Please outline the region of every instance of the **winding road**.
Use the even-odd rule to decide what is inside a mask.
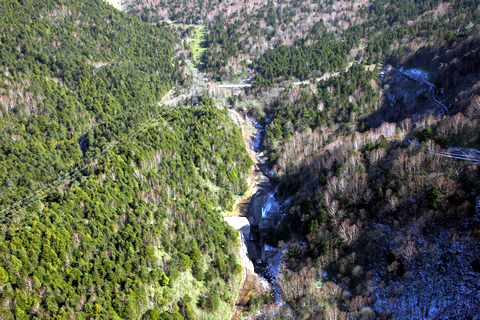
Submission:
[[[220,84],[222,85],[217,85],[218,88],[237,88],[252,87],[252,85],[250,84]]]
[[[480,162],[480,151],[476,149],[469,148],[453,147],[446,147],[447,151],[440,151],[425,147],[425,149],[433,153],[440,155],[440,156],[459,160],[470,161],[474,163]],[[408,142],[416,146],[422,146],[417,139],[407,139]]]
[[[419,82],[428,86],[429,86],[428,97],[429,101],[430,100],[439,106],[440,106],[443,115],[449,114],[448,109],[445,105],[436,99],[434,95],[434,89],[435,85],[424,79],[417,77],[394,68],[389,69],[393,71],[394,71],[412,80]]]

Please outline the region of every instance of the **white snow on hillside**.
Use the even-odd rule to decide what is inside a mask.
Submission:
[[[404,71],[404,73],[412,77],[426,81],[430,78],[431,74],[429,72],[419,69],[414,68],[416,69],[411,69]]]
[[[413,261],[403,261],[407,272],[402,276],[397,276],[392,280],[380,281],[386,277],[377,275],[377,289],[374,310],[394,319],[472,319],[480,314],[480,274],[473,271],[471,264],[479,255],[479,241],[449,231],[439,235],[433,235],[434,239],[427,242],[423,238],[416,239],[416,244],[419,252]]]

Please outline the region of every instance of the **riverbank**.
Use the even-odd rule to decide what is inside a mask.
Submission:
[[[230,115],[240,128],[247,152],[254,163],[249,179],[249,187],[246,193],[237,203],[233,211],[225,215],[225,221],[240,233],[239,242],[239,253],[243,270],[241,284],[234,307],[232,314],[232,319],[240,319],[242,312],[247,305],[250,299],[266,293],[268,285],[265,280],[261,278],[256,274],[254,266],[249,254],[252,249],[250,243],[250,219],[247,218],[251,206],[252,200],[257,191],[257,185],[262,179],[262,173],[258,166],[258,160],[254,151],[255,136],[255,132],[247,128],[245,121],[241,115],[234,110],[229,110]]]
[[[267,159],[263,153],[263,136],[266,126],[259,125],[252,119],[242,116],[234,110],[228,111],[241,130],[247,151],[254,163],[254,168],[250,177],[248,192],[239,202],[232,213],[228,214],[224,220],[241,233],[240,254],[242,265],[248,264],[249,268],[244,268],[242,283],[233,314],[233,319],[240,319],[241,312],[252,304],[251,300],[268,292],[272,297],[276,305],[274,309],[283,305],[283,298],[279,287],[276,281],[283,257],[283,250],[275,249],[269,250],[265,248],[265,235],[267,231],[275,227],[283,215],[284,204],[288,204],[288,201],[279,202],[276,196],[276,190],[270,179]],[[264,306],[259,306],[263,310]]]
[[[247,191],[244,196],[240,199],[235,206],[233,211],[225,215],[225,217],[237,217],[246,216],[246,215],[251,198],[255,191],[257,185],[260,181],[261,177],[259,174],[258,162],[252,149],[254,136],[254,132],[247,128],[245,121],[241,115],[237,112],[235,110],[229,109],[229,113],[233,120],[236,122],[240,129],[245,143],[246,150],[248,154],[252,160],[254,164],[249,177],[249,186]]]

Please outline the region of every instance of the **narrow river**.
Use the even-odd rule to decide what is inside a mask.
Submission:
[[[280,270],[283,254],[281,249],[271,247],[265,244],[265,236],[268,231],[274,228],[282,218],[284,209],[288,205],[288,201],[281,201],[277,196],[277,190],[272,183],[271,178],[273,173],[268,165],[268,159],[264,156],[263,149],[263,141],[265,130],[265,126],[260,125],[250,118],[240,119],[240,115],[234,111],[230,110],[232,117],[242,130],[248,153],[254,162],[255,176],[254,174],[255,185],[243,217],[232,217],[224,219],[237,230],[241,231],[243,235],[242,237],[241,252],[242,259],[248,259],[248,262],[241,262],[251,271],[258,275],[262,283],[268,282],[270,290],[277,305],[282,307],[283,303],[281,291],[276,282],[276,279]],[[246,130],[244,126],[255,127],[255,131],[252,138],[251,131]],[[243,285],[240,291],[243,292]],[[253,265],[254,270],[251,269]]]

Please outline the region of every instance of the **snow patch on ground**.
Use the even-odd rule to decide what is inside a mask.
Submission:
[[[246,120],[247,123],[253,126],[258,129],[263,127],[255,120],[253,118],[247,117]]]
[[[375,274],[376,283],[372,286],[377,288],[374,294],[375,298],[374,310],[393,319],[471,319],[480,313],[480,289],[479,274],[473,271],[471,264],[480,254],[479,241],[468,237],[463,238],[461,233],[457,239],[453,231],[433,235],[435,242],[430,245],[420,239],[416,239],[418,251],[417,257],[412,261],[404,261],[406,273],[402,276],[394,277],[384,281],[386,275]]]
[[[260,180],[255,186],[254,190],[253,190],[252,194],[256,194],[260,189],[260,186],[261,184],[269,181],[267,177],[265,175],[261,175]]]
[[[289,205],[291,201],[292,197],[287,198],[284,202],[283,202],[281,206],[282,206],[283,210],[284,209],[288,206],[289,206]]]
[[[475,208],[476,212],[476,217],[477,221],[480,215],[480,196],[476,198],[476,204]]]
[[[246,120],[247,123],[253,126],[257,129],[254,133],[253,143],[252,145],[252,149],[255,153],[259,153],[262,152],[262,146],[263,138],[265,130],[265,127],[261,125],[256,121],[253,118],[247,117]]]
[[[414,68],[415,69],[410,69],[403,72],[409,76],[426,81],[430,78],[431,74],[428,72],[420,69]]]
[[[453,147],[447,147],[447,148],[450,152],[462,154],[466,154],[478,157],[480,157],[480,151],[476,149],[469,148]]]
[[[254,152],[259,152],[261,151],[262,141],[262,134],[261,130],[257,130],[254,134],[253,145],[252,143],[252,148]]]
[[[277,248],[273,248],[273,247],[267,244],[265,244],[265,251],[270,251],[275,252],[279,250]]]

